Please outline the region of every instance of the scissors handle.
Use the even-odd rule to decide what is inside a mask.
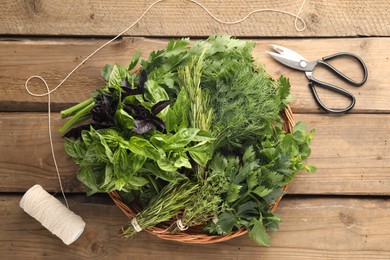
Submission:
[[[318,63],[319,64],[326,67],[346,82],[350,84],[355,86],[359,86],[363,85],[366,81],[368,77],[368,71],[366,66],[363,60],[358,56],[352,53],[345,52],[342,52],[331,55],[322,58],[322,60],[319,60]],[[355,60],[360,64],[363,71],[363,79],[360,81],[355,81],[350,78],[346,75],[341,72],[333,66],[326,61],[329,61],[333,59],[340,58],[342,57],[349,57]]]
[[[304,72],[309,80],[309,86],[311,90],[315,100],[318,105],[324,110],[331,113],[336,113],[338,114],[347,112],[353,108],[356,102],[355,96],[348,91],[336,86],[319,80],[313,77],[313,71]],[[329,56],[323,57],[322,60],[318,60],[317,64],[325,67],[335,74],[340,78],[351,85],[355,86],[359,86],[363,85],[366,81],[368,77],[368,73],[366,65],[360,57],[352,53],[345,52],[341,52]],[[363,72],[363,78],[361,81],[357,81],[353,80],[330,64],[327,62],[333,59],[339,58],[341,57],[348,57],[353,59],[357,61],[361,67]],[[316,86],[322,87],[337,93],[346,97],[350,100],[350,104],[346,107],[341,109],[336,109],[327,107],[320,99],[316,89]]]
[[[349,92],[343,89],[325,82],[324,82],[317,80],[313,79],[309,81],[309,86],[316,102],[321,108],[327,112],[331,113],[340,114],[345,113],[352,109],[355,105],[356,101],[355,97]],[[330,108],[323,103],[319,97],[316,89],[316,85],[317,85],[338,93],[346,97],[351,101],[349,105],[345,108],[339,109]]]

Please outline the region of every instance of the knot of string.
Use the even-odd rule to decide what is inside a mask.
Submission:
[[[157,0],[150,5],[133,23],[117,35],[99,47],[79,63],[74,69],[70,71],[64,79],[54,88],[50,89],[45,79],[38,75],[34,75],[27,79],[25,83],[25,88],[28,93],[32,96],[37,97],[41,97],[48,96],[48,120],[49,140],[51,148],[51,151],[61,191],[65,201],[67,207],[69,207],[62,184],[60,174],[55,156],[52,138],[51,127],[51,94],[57,90],[65,81],[89,59],[102,49],[117,39],[124,34],[140,21],[154,6],[167,0]],[[195,4],[202,8],[208,15],[218,22],[222,24],[230,25],[237,24],[241,23],[248,19],[251,15],[261,12],[275,12],[285,14],[290,16],[295,17],[294,25],[296,30],[300,33],[306,29],[306,23],[300,15],[305,4],[306,0],[302,2],[297,13],[295,14],[291,12],[286,11],[272,8],[256,9],[250,12],[242,18],[237,20],[231,21],[226,21],[222,20],[217,17],[202,4],[195,0],[185,0]],[[36,93],[30,90],[29,84],[32,79],[37,79],[43,82],[47,91],[43,93]],[[298,26],[298,20],[301,24],[301,27]]]

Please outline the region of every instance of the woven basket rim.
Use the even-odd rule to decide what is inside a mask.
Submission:
[[[247,233],[247,229],[240,229],[228,234],[224,235],[209,235],[203,232],[202,228],[196,227],[190,227],[186,230],[182,232],[171,234],[167,229],[172,222],[166,222],[155,225],[157,226],[146,228],[143,230],[162,239],[180,242],[182,243],[199,244],[203,244],[216,243],[226,241],[231,239],[237,237],[241,236]],[[125,204],[117,191],[113,191],[108,193],[111,198],[115,204],[119,207],[126,216],[131,219],[136,216],[140,209],[132,208]],[[288,105],[281,114],[283,122],[283,130],[287,132],[292,132],[295,124],[294,117],[291,109]],[[275,203],[269,206],[273,213],[277,208],[283,196],[284,195],[280,195],[277,199]],[[283,187],[283,191],[287,191],[289,184]]]

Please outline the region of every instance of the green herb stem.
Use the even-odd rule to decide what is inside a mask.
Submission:
[[[87,105],[83,104],[86,105],[80,110],[71,118],[59,129],[60,133],[64,133],[69,129],[75,125],[80,123],[80,122],[85,120],[90,117],[86,117],[91,109],[94,107],[94,103],[93,101]]]
[[[92,98],[90,98],[86,100],[71,107],[62,111],[61,112],[61,118],[63,119],[72,116],[76,115],[79,111],[83,110],[84,108],[88,106],[95,101],[94,100],[93,98]]]

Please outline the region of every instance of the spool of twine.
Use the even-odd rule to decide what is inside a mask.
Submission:
[[[77,215],[66,207],[57,199],[44,190],[40,185],[34,185],[25,193],[20,202],[20,207],[28,214],[34,218],[53,234],[60,238],[66,245],[69,245],[78,239],[83,232],[85,227],[85,223],[80,216]]]

